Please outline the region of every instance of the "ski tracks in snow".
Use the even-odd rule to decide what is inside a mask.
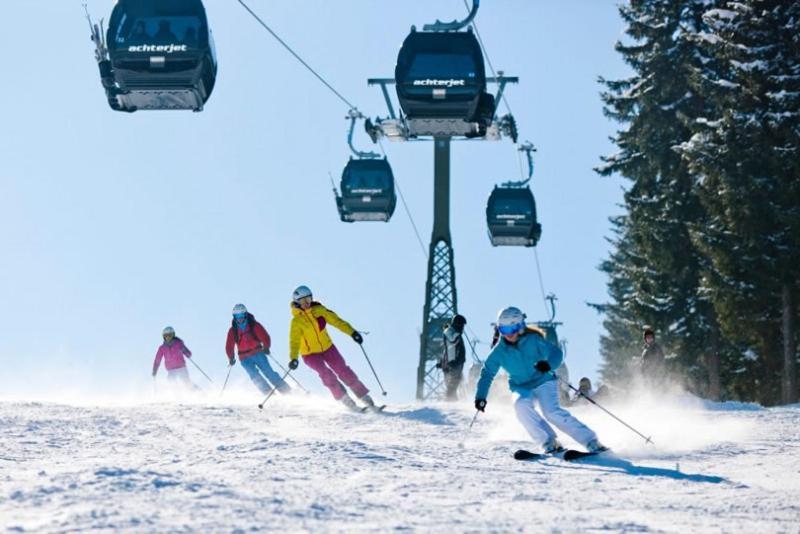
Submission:
[[[406,529],[428,531],[438,529],[493,531],[543,530],[738,531],[776,532],[797,530],[800,515],[799,442],[800,406],[767,410],[716,408],[712,417],[747,423],[748,435],[729,442],[724,435],[693,450],[636,448],[621,438],[607,443],[620,452],[567,463],[555,458],[521,464],[511,457],[517,445],[528,446],[515,431],[504,437],[507,421],[488,413],[467,433],[471,411],[446,405],[391,407],[386,414],[347,414],[328,401],[279,399],[264,413],[251,406],[196,404],[150,404],[110,407],[88,407],[35,403],[0,403],[0,526],[5,530],[58,532],[96,528],[135,531],[200,530],[209,532],[256,529],[276,529],[325,531]],[[601,436],[617,437],[610,423],[596,420]]]

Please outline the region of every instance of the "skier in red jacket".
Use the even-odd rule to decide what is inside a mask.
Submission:
[[[267,358],[270,348],[270,337],[265,329],[246,308],[243,304],[237,304],[233,309],[233,316],[232,323],[227,335],[226,348],[227,357],[231,366],[236,365],[235,351],[237,347],[239,360],[252,381],[265,396],[271,391],[272,387],[276,388],[282,393],[289,393],[291,389],[278,373],[273,370]]]

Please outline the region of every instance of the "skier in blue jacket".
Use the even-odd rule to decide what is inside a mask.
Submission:
[[[507,307],[499,312],[497,322],[500,339],[485,361],[476,390],[475,404],[476,410],[485,411],[487,395],[492,382],[501,367],[509,374],[509,388],[518,396],[514,405],[517,417],[535,442],[541,445],[546,453],[556,453],[566,450],[557,440],[556,433],[548,422],[583,445],[591,452],[600,452],[608,449],[599,442],[594,431],[574,417],[559,405],[557,379],[552,371],[558,368],[564,359],[559,347],[546,341],[540,336],[526,329],[525,316],[517,307]],[[537,403],[543,415],[535,410]]]

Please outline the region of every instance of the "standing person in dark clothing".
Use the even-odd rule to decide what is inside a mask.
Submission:
[[[644,344],[640,365],[640,371],[643,378],[653,383],[660,382],[663,377],[664,371],[664,363],[665,359],[664,354],[660,346],[656,343],[654,331],[649,327],[645,327],[643,332]]]
[[[443,343],[444,347],[443,352],[439,366],[443,371],[446,385],[446,399],[452,401],[457,400],[458,394],[458,389],[462,379],[466,353],[463,337],[464,326],[467,322],[464,316],[457,314],[445,328],[443,336]]]

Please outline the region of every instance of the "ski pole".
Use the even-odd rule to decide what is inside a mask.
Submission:
[[[474,358],[478,363],[483,364],[483,362],[478,356],[475,350],[475,346],[478,342],[477,338],[474,344],[471,339],[469,337],[465,331],[463,334],[467,341],[470,346],[472,354]]]
[[[229,365],[229,366],[225,381],[224,382],[223,387],[220,393],[220,397],[224,393],[228,380],[230,376],[233,365]]]
[[[599,408],[635,433],[644,439],[647,444],[655,445],[651,438],[646,436],[615,415],[591,398],[584,394],[554,372],[551,374],[564,384],[565,384],[572,390],[580,396]]]
[[[480,410],[476,410],[475,414],[472,419],[471,424],[470,422],[469,429],[471,430],[480,412]]]
[[[305,388],[293,375],[288,375],[298,387],[303,390],[306,394],[310,394],[310,391]],[[270,354],[269,356],[273,361],[282,371],[287,372],[287,369],[274,357]]]
[[[194,362],[192,358],[187,358],[209,381],[209,382],[213,383],[213,380],[201,369],[199,365]]]
[[[373,366],[362,344],[359,344],[359,348],[360,347],[372,371],[372,372],[376,379],[381,390],[383,395],[386,397],[387,393],[383,387]]]
[[[259,409],[263,409],[263,408],[266,403],[275,392],[277,389],[277,387],[274,387],[265,398],[258,406]],[[287,376],[290,372],[288,369],[283,376],[282,379],[284,382]]]

